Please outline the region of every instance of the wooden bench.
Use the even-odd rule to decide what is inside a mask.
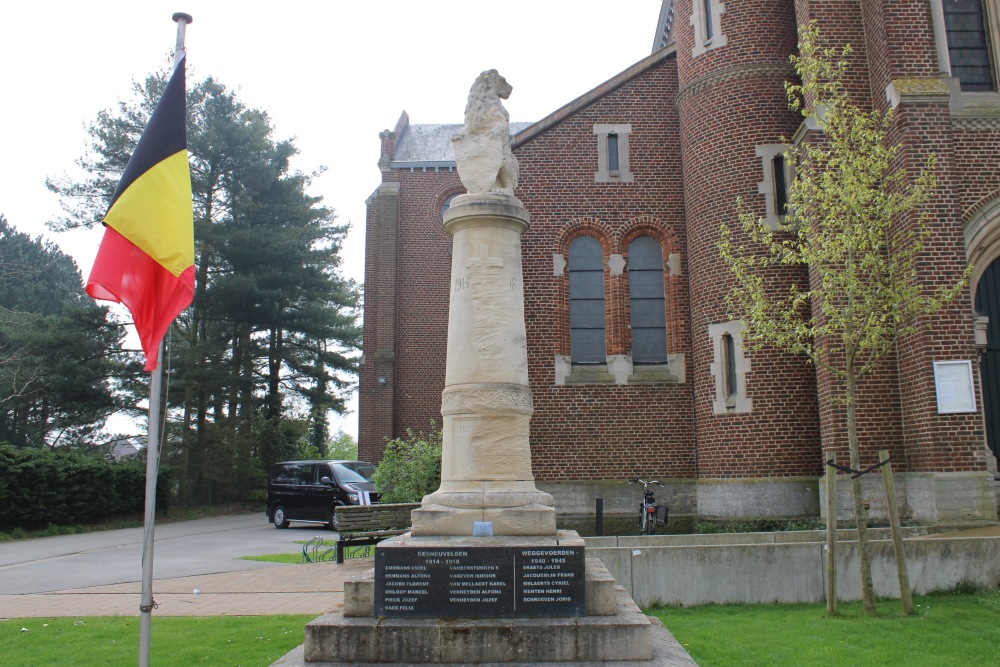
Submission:
[[[385,504],[339,506],[335,508],[334,524],[338,533],[338,540],[336,544],[336,563],[344,563],[344,548],[349,545],[373,545],[387,538],[402,534],[410,530],[411,523],[410,512],[420,507],[420,503],[389,503]]]

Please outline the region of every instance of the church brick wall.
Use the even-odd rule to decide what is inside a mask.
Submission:
[[[670,148],[677,145],[679,128],[676,114],[666,103],[676,92],[676,70],[670,57],[540,135],[514,148],[522,169],[518,196],[532,215],[531,227],[523,238],[529,376],[535,404],[531,436],[534,475],[540,480],[591,479],[623,479],[639,475],[662,479],[694,477],[695,468],[690,370],[684,382],[665,384],[555,384],[555,357],[569,354],[567,272],[553,276],[553,253],[568,258],[569,242],[583,233],[597,238],[604,246],[607,341],[608,355],[629,355],[627,269],[615,276],[607,265],[612,254],[627,255],[628,241],[642,233],[659,239],[666,259],[672,254],[680,255],[680,275],[665,276],[668,299],[667,345],[669,354],[689,354],[688,287],[684,244],[684,205],[679,154]],[[625,183],[595,183],[597,148],[594,124],[627,124],[633,126],[629,141],[629,164],[635,180]]]
[[[368,239],[366,277],[365,364],[362,368],[359,440],[361,458],[375,462],[380,461],[385,440],[406,435],[408,428],[419,434],[441,426],[441,392],[444,386],[451,258],[451,236],[444,231],[440,216],[441,203],[450,194],[464,191],[455,171],[393,170],[390,175],[400,185],[399,206],[400,214],[395,222],[396,243],[379,245],[371,240],[387,233],[379,228],[395,221],[379,218],[377,203],[370,211],[367,225]],[[367,342],[380,339],[383,334],[390,335],[394,341],[392,364],[377,360],[378,350],[370,350]],[[399,278],[394,281],[394,299],[386,298],[387,266],[394,266]],[[386,423],[386,408],[372,399],[387,395],[392,402],[392,423]],[[380,301],[392,302],[393,314],[383,313],[387,304]],[[386,377],[386,385],[378,385],[378,377]],[[368,317],[369,308],[376,314],[372,322]],[[389,327],[392,333],[380,330]]]
[[[980,467],[982,454],[982,417],[977,414],[937,414],[933,362],[978,358],[973,339],[973,316],[968,299],[960,297],[924,322],[921,331],[900,341],[898,352],[901,400],[904,410],[904,433],[908,468],[913,471],[970,471]],[[927,223],[931,230],[918,261],[917,270],[924,288],[930,293],[959,281],[966,264],[959,182],[962,177],[953,164],[953,142],[948,101],[945,97],[941,102],[902,104],[897,108],[892,138],[903,143],[901,166],[914,175],[923,166],[929,153],[936,153],[939,185],[929,209]],[[902,228],[910,229],[918,223],[919,213],[912,213],[899,223]],[[981,396],[977,396],[977,405],[981,405]],[[979,372],[974,363],[974,377]]]
[[[762,172],[761,160],[755,153],[756,146],[779,143],[782,136],[792,137],[801,120],[789,111],[783,83],[793,74],[787,59],[796,42],[792,2],[727,2],[722,25],[729,43],[692,59],[693,29],[682,24],[676,34],[680,79],[689,83],[679,94],[677,104],[682,122],[681,149],[683,156],[691,284],[698,287],[691,295],[694,380],[695,384],[699,478],[732,478],[818,475],[821,470],[820,439],[814,369],[803,360],[768,348],[747,353],[752,367],[747,375],[747,392],[753,404],[750,413],[716,415],[712,408],[716,380],[707,372],[713,356],[712,342],[707,335],[708,325],[733,319],[723,299],[735,282],[719,258],[719,227],[726,223],[737,240],[744,238],[737,219],[737,197],[742,197],[749,210],[764,215],[764,196],[757,194]],[[805,285],[805,272],[772,276],[777,287],[791,280]],[[752,20],[746,12],[760,13]]]

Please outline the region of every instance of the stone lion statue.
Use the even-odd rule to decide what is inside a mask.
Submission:
[[[465,112],[464,124],[460,132],[452,136],[457,168],[461,181],[469,193],[498,193],[512,196],[518,182],[518,163],[511,151],[511,139],[509,127],[509,116],[501,101],[509,97],[512,87],[494,68],[480,74],[472,85]]]

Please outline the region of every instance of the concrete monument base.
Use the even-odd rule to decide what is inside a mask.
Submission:
[[[612,666],[619,667],[698,667],[680,644],[657,618],[649,618],[652,650],[652,660],[622,660],[567,663],[540,662],[532,660],[516,662],[517,667],[542,667],[555,664],[574,664],[584,667]],[[274,663],[271,667],[384,667],[387,663],[339,662],[305,662],[305,645],[300,645]],[[467,662],[458,662],[414,663],[407,663],[409,667],[459,667],[470,664]],[[479,663],[481,667],[496,667],[499,663]],[[321,617],[318,621],[335,617],[335,615]]]
[[[694,665],[686,653],[655,620],[643,615],[623,586],[619,587],[598,558],[586,558],[585,575],[586,614],[571,617],[407,618],[375,616],[377,594],[375,569],[345,583],[344,608],[308,623],[300,662],[278,663],[318,667],[380,663],[417,664],[474,664],[491,663],[572,664],[633,663],[637,665]],[[422,558],[429,550],[445,549],[449,551],[487,549],[538,550],[577,546],[583,541],[571,531],[560,531],[556,538],[416,538],[406,535],[385,542],[378,549],[415,549]],[[381,561],[388,573],[397,573],[406,568],[388,567]]]
[[[622,587],[616,587],[616,615],[573,618],[496,619],[388,619],[372,617],[350,618],[338,613],[322,616],[305,627],[304,664],[413,663],[446,664],[529,662],[550,663],[581,663],[599,661],[653,661],[652,623],[639,609]]]

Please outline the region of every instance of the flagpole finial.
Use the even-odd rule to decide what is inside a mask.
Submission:
[[[172,18],[177,24],[177,30],[176,43],[174,53],[174,67],[176,68],[178,64],[186,52],[185,45],[185,34],[186,26],[194,21],[190,14],[179,12],[173,14]]]

